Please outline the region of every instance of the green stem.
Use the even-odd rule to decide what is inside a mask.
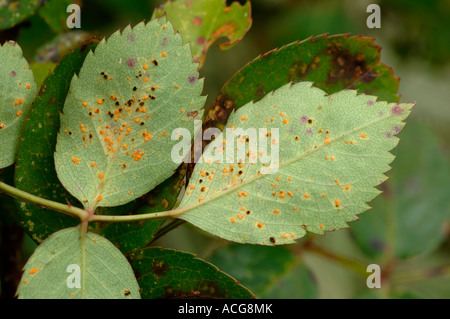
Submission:
[[[132,215],[122,215],[118,216],[102,215],[93,215],[88,218],[89,222],[128,222],[145,220],[158,218],[169,217],[174,217],[182,214],[187,211],[191,210],[193,205],[192,205],[172,210],[152,213]]]
[[[89,215],[86,211],[79,208],[69,205],[67,205],[49,200],[36,196],[18,189],[14,187],[8,185],[0,181],[0,191],[6,194],[28,203],[33,204],[49,209],[66,214],[71,216],[76,217],[83,221],[88,219]]]

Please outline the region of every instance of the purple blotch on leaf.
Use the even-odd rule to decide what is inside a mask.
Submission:
[[[374,249],[380,251],[384,250],[385,246],[385,243],[382,241],[376,238],[372,238],[370,241],[370,246]]]
[[[306,116],[302,116],[300,120],[301,125],[302,123],[306,123],[308,119],[308,117]]]
[[[188,77],[188,81],[189,83],[193,83],[198,79],[194,76],[192,75]]]
[[[15,77],[17,73],[13,70],[11,73],[11,76]]]
[[[127,61],[128,62],[126,62],[129,67],[134,67],[136,65],[136,61],[134,57],[130,57]]]
[[[165,46],[167,43],[167,37],[164,37],[161,43],[162,46]]]
[[[392,114],[395,115],[401,115],[403,113],[403,109],[397,104],[391,109]]]
[[[392,137],[392,133],[390,132],[386,132],[386,136],[387,138],[391,138]]]
[[[374,103],[375,102],[371,100],[370,99],[367,103],[368,106],[372,106]]]

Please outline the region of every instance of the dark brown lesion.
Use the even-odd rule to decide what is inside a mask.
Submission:
[[[218,284],[213,280],[203,279],[196,283],[197,289],[192,289],[184,291],[179,288],[175,289],[170,286],[165,286],[165,291],[161,298],[166,299],[223,299],[229,297],[227,291],[218,286]]]
[[[296,60],[298,61],[294,61],[289,69],[287,78],[289,83],[290,82],[297,81],[300,79],[302,79],[306,76],[308,68],[308,66],[306,63]]]
[[[220,94],[212,108],[209,111],[205,119],[203,126],[203,130],[213,127],[217,127],[223,129],[231,113],[235,108],[234,100],[226,94]]]
[[[156,277],[158,278],[167,274],[167,272],[171,269],[166,265],[167,264],[163,261],[154,260],[152,263],[152,271],[155,276]]]
[[[345,86],[352,86],[357,79],[363,79],[364,82],[368,83],[374,80],[377,75],[368,71],[370,71],[364,54],[360,53],[353,55],[348,51],[350,50],[340,48],[337,44],[334,44],[325,49],[325,54],[330,57],[331,68],[328,74],[328,82],[330,86],[339,83],[345,83]]]

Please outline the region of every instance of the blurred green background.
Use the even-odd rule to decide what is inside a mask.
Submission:
[[[401,78],[399,92],[402,102],[416,102],[416,106],[403,132],[399,135],[401,142],[393,152],[398,158],[392,163],[393,169],[386,174],[391,178],[379,188],[385,192],[369,204],[374,208],[361,215],[361,219],[350,224],[351,228],[328,233],[324,236],[308,237],[289,247],[264,247],[236,245],[211,237],[188,225],[184,224],[155,243],[166,248],[175,248],[197,254],[233,276],[255,293],[257,297],[282,298],[450,298],[450,170],[450,0],[391,0],[387,1],[355,0],[252,0],[253,26],[243,40],[227,51],[221,51],[215,46],[211,47],[201,73],[205,78],[205,93],[208,97],[207,105],[211,105],[223,85],[237,71],[260,54],[292,42],[327,33],[331,35],[346,33],[376,38],[375,43],[382,47],[381,61],[393,68],[395,75]],[[83,33],[73,31],[59,38],[59,45],[46,45],[55,41],[58,31],[43,20],[47,15],[37,13],[12,29],[0,31],[1,43],[12,38],[20,44],[28,61],[41,63],[33,67],[37,77],[43,78],[65,50],[89,35],[108,36],[114,31],[150,18],[154,7],[165,2],[145,0],[86,0],[82,2],[81,24]],[[34,242],[22,233],[13,214],[0,214],[1,224],[0,253],[3,297],[10,297],[13,284],[10,278],[19,265],[23,264],[35,247]],[[368,264],[379,264],[382,272],[382,289],[369,289],[366,285]],[[370,29],[366,26],[367,6],[371,3],[378,3],[381,8],[381,29]],[[67,17],[64,7],[72,1],[62,1],[62,17]],[[9,171],[2,171],[0,179],[8,180]]]

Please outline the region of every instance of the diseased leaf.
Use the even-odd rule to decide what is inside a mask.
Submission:
[[[79,71],[85,58],[89,51],[94,49],[99,41],[95,39],[90,39],[76,47],[65,55],[53,72],[48,75],[28,115],[22,135],[22,140],[19,146],[15,174],[15,186],[23,191],[58,202],[65,203],[69,202],[73,205],[77,204],[76,200],[66,191],[57,178],[54,161],[57,133],[59,129],[59,115],[62,109],[69,88],[71,76]],[[63,214],[59,214],[47,209],[20,201],[17,201],[20,217],[27,232],[38,243],[51,234],[63,228],[74,226],[78,223],[76,219]]]
[[[400,132],[413,104],[377,102],[375,96],[359,95],[353,90],[346,90],[328,96],[320,89],[311,87],[312,83],[304,82],[284,86],[257,102],[250,102],[232,114],[227,124],[224,138],[221,133],[209,144],[194,170],[185,195],[180,205],[181,218],[217,236],[236,242],[269,245],[293,243],[295,239],[304,236],[307,231],[320,234],[326,231],[347,227],[348,222],[356,220],[358,214],[368,209],[367,203],[381,192],[375,188],[387,178],[383,173],[390,169],[389,164],[395,157],[388,152],[399,143],[395,135]],[[254,129],[254,134],[247,130],[248,137],[239,130]]]
[[[275,247],[265,247],[249,245],[243,245],[233,244],[224,248],[218,249],[215,251],[209,261],[216,265],[221,269],[234,277],[243,285],[251,290],[259,299],[308,299],[317,298],[317,287],[313,276],[305,265],[298,261],[296,257],[284,246]]]
[[[5,0],[0,3],[0,30],[8,29],[28,18],[30,16],[38,9],[41,4],[40,0]]]
[[[352,233],[365,254],[371,257],[383,258],[392,252],[395,257],[402,258],[410,258],[420,254],[429,253],[440,245],[447,235],[445,223],[450,221],[450,203],[448,199],[450,192],[450,186],[448,179],[450,170],[448,156],[439,145],[439,140],[436,135],[427,124],[411,119],[408,124],[408,128],[403,134],[402,142],[396,151],[396,168],[392,173],[389,180],[383,187],[384,195],[373,202],[374,209],[352,228]],[[411,161],[410,154],[420,154],[415,160]]]
[[[242,106],[251,101],[257,101],[270,92],[290,82],[313,81],[315,86],[320,88],[330,95],[343,89],[356,89],[361,93],[374,95],[389,102],[397,102],[399,98],[397,94],[399,79],[394,76],[391,68],[380,62],[380,47],[374,44],[373,39],[359,36],[350,37],[348,34],[331,36],[323,35],[292,43],[281,48],[270,51],[256,58],[241,69],[225,84],[214,103],[209,109],[205,120],[204,127],[223,127],[229,115],[234,109]]]
[[[17,291],[18,297],[22,299],[77,299],[81,298],[94,299],[140,299],[139,287],[130,264],[117,248],[104,238],[96,234],[88,232],[86,237],[84,249],[80,239],[80,227],[74,227],[55,232],[37,248],[24,267],[24,273]],[[77,273],[80,277],[85,276],[84,281],[81,277],[77,282]],[[82,252],[83,248],[85,257],[83,262]],[[79,288],[70,286],[80,284]],[[85,295],[81,292],[85,288]]]
[[[171,140],[171,133],[177,129],[188,129],[192,135],[194,118],[201,118],[204,97],[200,96],[204,80],[198,80],[197,65],[193,63],[188,45],[183,45],[179,34],[175,33],[171,25],[164,17],[146,24],[142,23],[133,28],[127,26],[122,33],[116,32],[107,40],[102,40],[93,54],[87,56],[79,75],[73,78],[61,118],[61,129],[58,138],[55,156],[55,164],[59,179],[65,187],[90,211],[99,206],[107,207],[121,205],[141,196],[172,175],[179,164],[170,160],[172,147],[176,142]]]
[[[243,6],[237,2],[233,2],[228,7],[225,0],[207,0],[185,1],[177,0],[175,1],[169,1],[154,11],[153,18],[167,14],[168,19],[172,22],[174,28],[180,32],[183,38],[184,42],[189,42],[195,61],[203,65],[207,51],[214,42],[223,37],[228,38],[229,42],[223,43],[218,45],[222,50],[229,49],[242,39],[250,28],[252,23],[251,14],[251,6],[248,0]]]
[[[0,168],[3,168],[14,163],[22,127],[26,116],[36,95],[37,89],[32,72],[27,62],[23,56],[20,46],[15,41],[9,41],[0,46],[0,58],[2,62],[0,66],[0,143],[1,147],[0,158]]]
[[[233,278],[222,272],[213,265],[196,257],[192,254],[175,250],[152,247],[133,252],[129,255],[129,259],[140,285],[142,298],[149,299],[161,298],[170,299],[174,298],[178,299],[183,298],[189,299],[196,298],[244,299],[254,298],[253,294],[246,288],[241,285]]]

